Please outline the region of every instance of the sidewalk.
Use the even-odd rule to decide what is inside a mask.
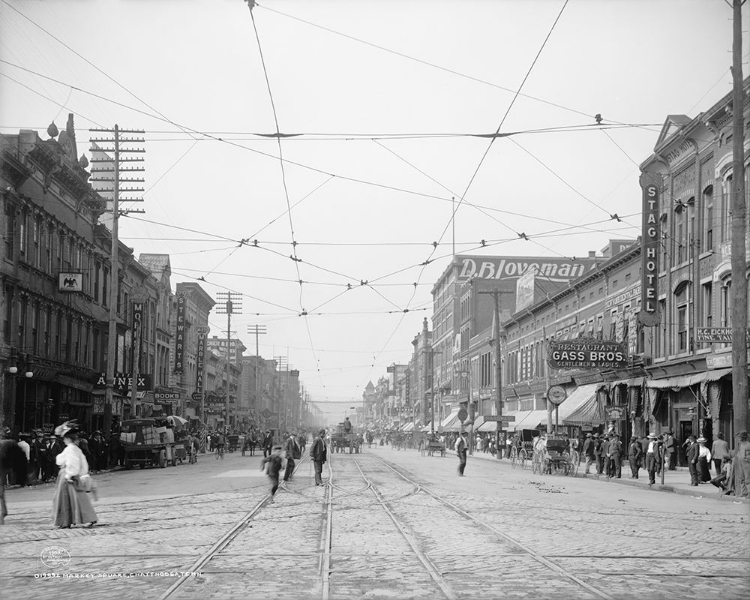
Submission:
[[[678,467],[673,471],[665,471],[664,476],[664,484],[661,483],[661,474],[656,474],[656,481],[655,485],[649,485],[648,474],[644,469],[640,469],[638,479],[630,479],[630,465],[625,461],[622,466],[622,478],[608,480],[605,476],[593,474],[585,475],[585,463],[580,464],[576,477],[589,479],[601,484],[617,484],[637,487],[654,491],[668,492],[692,496],[698,498],[707,498],[738,503],[750,503],[750,499],[722,495],[721,490],[710,483],[701,484],[697,486],[691,486],[689,472],[686,467]],[[475,459],[491,461],[511,469],[510,461],[504,458],[498,460],[489,453],[477,452],[469,456],[469,460]]]

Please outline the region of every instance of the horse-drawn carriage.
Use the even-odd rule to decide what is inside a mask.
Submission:
[[[532,466],[533,473],[548,474],[557,473],[574,476],[577,474],[578,462],[576,455],[577,453],[571,449],[568,437],[552,434],[535,438],[533,449]]]
[[[534,439],[540,436],[540,431],[535,429],[523,429],[516,432],[516,436],[514,436],[512,445],[510,458],[512,467],[520,466],[523,470],[527,467],[533,456],[533,447]]]
[[[363,436],[352,431],[346,432],[344,428],[344,424],[340,423],[337,427],[336,431],[331,435],[331,447],[333,452],[344,452],[348,449],[350,454],[353,453],[359,453],[363,442],[364,441]]]
[[[446,454],[446,446],[445,442],[440,440],[440,438],[437,434],[431,433],[425,442],[423,449],[427,456],[439,455],[444,458]]]

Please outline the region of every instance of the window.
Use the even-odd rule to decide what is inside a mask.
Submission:
[[[703,284],[702,288],[703,292],[702,297],[702,325],[706,327],[712,327],[713,299],[712,283]]]
[[[732,306],[731,297],[731,282],[727,282],[721,287],[720,304],[721,309],[720,313],[721,323],[721,327],[731,327],[732,318],[731,317]]]
[[[677,201],[677,205],[674,212],[674,226],[673,249],[673,265],[680,264],[685,260],[687,255],[686,240],[687,231],[686,222],[686,218],[687,212],[686,207],[681,201]]]
[[[28,298],[25,296],[21,296],[18,324],[18,344],[21,348],[25,348],[27,344],[25,339],[26,331],[26,322],[28,315]]]
[[[28,240],[28,213],[23,210],[20,216],[18,232],[19,236],[19,257],[23,260],[28,261],[28,250],[27,246]]]
[[[107,307],[109,303],[108,293],[109,271],[106,267],[103,268],[102,289],[102,306]]]
[[[722,220],[721,235],[721,241],[724,242],[731,239],[731,199],[732,177],[730,176],[726,178],[722,187],[722,195],[721,216]]]
[[[94,301],[98,303],[99,301],[100,286],[101,284],[100,280],[101,270],[101,264],[97,261],[95,266],[94,279],[94,286],[93,295]]]
[[[52,312],[50,308],[45,308],[44,315],[45,327],[44,325],[43,344],[43,353],[45,357],[50,357],[50,339],[52,327]]]
[[[610,327],[609,340],[616,340],[617,332],[617,328],[618,312],[616,308],[611,311],[610,322]]]
[[[30,259],[31,264],[36,268],[40,268],[42,259],[41,250],[42,223],[41,216],[40,216],[33,220],[32,231],[32,255]]]
[[[52,227],[48,227],[46,235],[46,244],[45,251],[46,255],[45,262],[45,271],[49,274],[53,274],[53,267],[54,245],[55,242],[54,237],[54,232]]]
[[[37,354],[39,349],[38,345],[39,339],[38,332],[39,334],[39,328],[40,308],[37,302],[33,304],[32,311],[31,334],[31,346],[33,354]]]
[[[58,236],[57,242],[56,265],[56,271],[62,271],[63,269],[64,242],[65,236],[63,232],[60,232]]]
[[[710,252],[713,248],[713,229],[714,225],[713,221],[714,217],[713,204],[713,186],[708,186],[703,193],[703,235],[701,252]]]
[[[15,243],[14,245],[17,223],[15,209],[10,203],[6,202],[5,207],[6,224],[5,227],[5,250],[6,258],[13,261],[14,257]],[[8,331],[6,327],[5,331]]]
[[[690,286],[687,282],[678,287],[675,293],[676,319],[677,332],[676,349],[678,353],[686,352],[688,348],[689,316],[690,292]]]

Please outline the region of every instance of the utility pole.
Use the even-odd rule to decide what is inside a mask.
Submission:
[[[260,358],[259,349],[259,336],[267,334],[267,329],[265,325],[254,324],[254,325],[247,325],[247,333],[254,334],[256,338],[255,374],[255,400],[256,422],[260,423],[257,417],[259,409],[259,362]]]
[[[732,68],[733,82],[733,137],[732,216],[731,265],[734,280],[731,287],[732,303],[732,373],[734,428],[735,434],[750,429],[748,417],[748,398],[747,379],[748,375],[746,334],[748,322],[747,314],[748,304],[747,275],[746,255],[747,251],[746,228],[746,209],[744,154],[744,100],[742,60],[742,32],[741,7],[745,0],[733,0],[733,64]]]
[[[230,415],[229,407],[230,403],[230,387],[231,369],[230,365],[231,337],[231,314],[241,314],[242,308],[241,304],[242,300],[241,294],[236,292],[217,292],[217,314],[227,314],[227,337],[226,360],[226,376],[225,399],[225,432],[229,428]]]
[[[496,413],[499,420],[497,421],[495,447],[496,447],[496,458],[501,459],[505,446],[505,434],[503,434],[502,445],[500,441],[502,424],[502,365],[500,313],[500,295],[515,293],[509,290],[489,290],[487,291],[479,291],[478,294],[485,294],[493,296],[495,313],[494,322],[495,362],[496,404]]]
[[[138,165],[130,167],[120,165],[126,163],[143,163],[143,157],[133,157],[121,156],[133,153],[145,153],[145,149],[129,148],[128,144],[145,142],[143,138],[123,138],[120,134],[131,134],[144,135],[144,130],[124,130],[115,125],[114,129],[93,129],[89,131],[106,134],[106,137],[90,139],[92,156],[92,176],[91,183],[103,183],[104,187],[97,187],[93,189],[113,201],[112,211],[111,254],[108,327],[107,361],[103,433],[106,441],[110,440],[116,362],[117,340],[117,302],[119,294],[119,217],[130,212],[146,212],[140,209],[120,210],[120,202],[142,202],[143,198],[122,197],[122,193],[143,192],[143,187],[124,187],[123,183],[136,183],[141,184],[145,181],[141,176],[133,177],[122,177],[121,173],[143,173],[144,167]],[[135,407],[135,397],[131,401]],[[97,144],[107,144],[102,147]]]

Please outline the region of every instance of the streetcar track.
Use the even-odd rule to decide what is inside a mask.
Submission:
[[[522,542],[516,539],[497,528],[484,522],[447,500],[427,488],[421,487],[424,492],[442,504],[450,508],[465,518],[501,537],[517,547],[533,559],[562,576],[570,580],[591,593],[604,600],[614,600],[610,595],[594,586],[587,583],[569,571],[551,561],[535,551]],[[412,482],[412,480],[390,464],[384,459],[377,457],[383,464],[406,481]]]
[[[370,489],[374,494],[402,536],[407,542],[418,559],[423,565],[432,579],[448,600],[458,600],[458,597],[442,575],[437,567],[429,558],[426,554],[419,549],[419,546],[413,535],[407,531],[397,518],[375,486],[370,483]],[[354,462],[360,472],[361,476],[367,481],[369,480],[362,470],[358,461],[354,459]]]

